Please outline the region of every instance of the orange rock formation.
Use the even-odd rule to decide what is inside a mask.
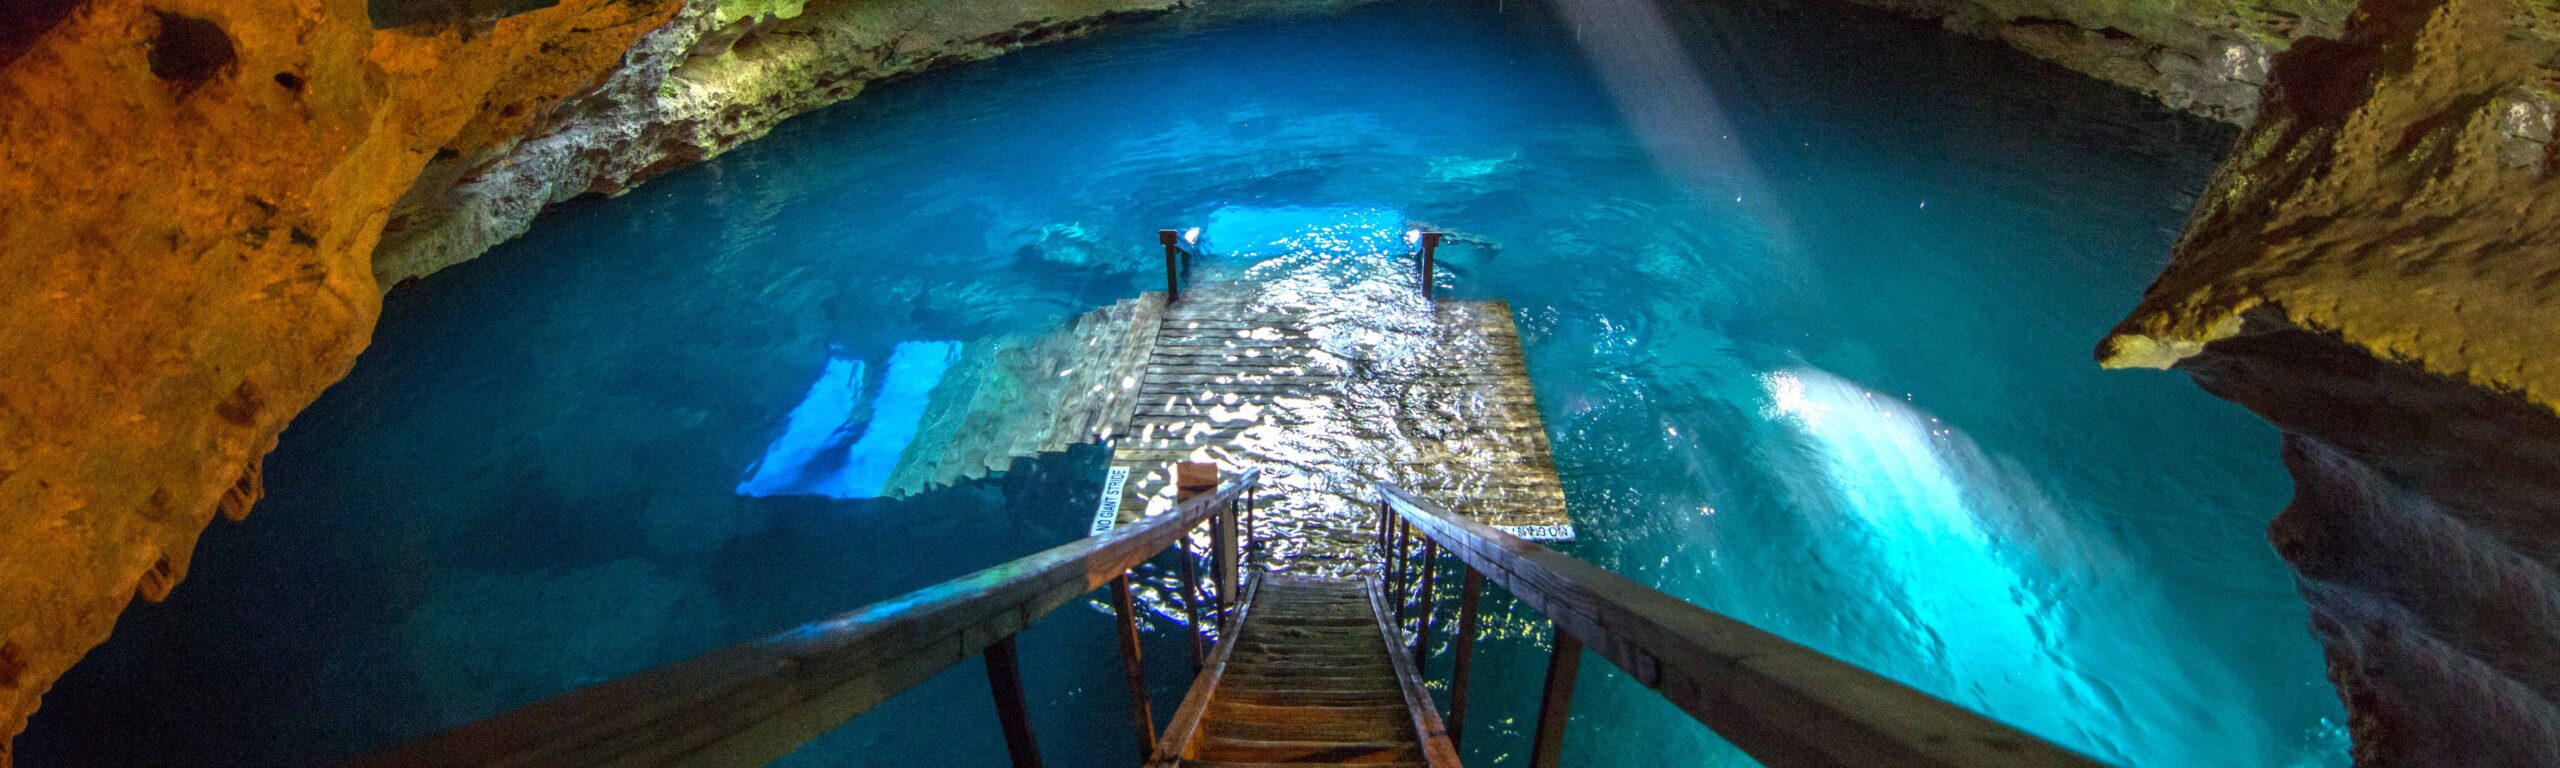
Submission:
[[[0,555],[0,737],[15,736],[52,682],[107,633],[130,598],[160,599],[184,574],[197,536],[217,510],[239,517],[259,495],[257,464],[288,420],[351,367],[380,309],[370,258],[390,207],[439,151],[464,151],[516,130],[548,104],[591,84],[634,39],[675,12],[677,0],[574,0],[501,19],[374,30],[365,1],[49,0],[31,14],[0,23],[0,366]]]

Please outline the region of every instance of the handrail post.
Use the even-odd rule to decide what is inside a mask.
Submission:
[[[1256,526],[1257,511],[1253,489],[1248,489],[1244,501],[1244,510],[1240,520],[1243,531],[1243,545],[1244,555],[1248,562],[1258,554],[1260,543],[1257,535]]]
[[[1167,304],[1173,303],[1179,296],[1179,270],[1180,248],[1178,244],[1179,232],[1169,229],[1159,230],[1159,238],[1164,250],[1165,266],[1167,285]]]
[[[1012,765],[1016,768],[1039,768],[1042,764],[1029,720],[1014,638],[1009,635],[984,649],[984,657],[992,693]]]
[[[1406,583],[1405,568],[1407,564],[1405,553],[1405,541],[1410,529],[1400,519],[1390,518],[1389,555],[1390,570],[1389,593],[1390,602],[1395,608],[1394,622],[1400,629],[1401,625]]]
[[[1186,529],[1178,546],[1179,550],[1181,584],[1177,586],[1181,596],[1187,624],[1186,629],[1189,635],[1193,670],[1195,674],[1205,665],[1206,650],[1202,638],[1201,614],[1198,607],[1196,565],[1191,552],[1189,540],[1190,531]]]
[[[1416,635],[1413,645],[1413,657],[1417,671],[1427,667],[1427,651],[1435,612],[1434,595],[1434,584],[1436,571],[1437,539],[1424,538],[1424,550],[1420,561],[1421,575]]]
[[[1390,505],[1382,495],[1379,505],[1376,533],[1381,570],[1379,574],[1382,587],[1389,585],[1389,567],[1392,561],[1389,555],[1389,542],[1390,522],[1393,517]]]
[[[1545,680],[1538,719],[1534,733],[1532,753],[1528,764],[1532,768],[1555,768],[1559,763],[1582,646],[1582,642],[1557,627]]]
[[[1238,574],[1241,557],[1241,549],[1238,531],[1238,505],[1231,501],[1216,519],[1213,539],[1216,543],[1215,576],[1218,592],[1219,614],[1222,620],[1231,614],[1241,593],[1238,589]]]
[[[1420,255],[1421,289],[1423,297],[1427,300],[1433,298],[1436,249],[1443,237],[1443,233],[1436,231],[1427,231],[1420,234]]]
[[[1412,542],[1415,534],[1413,527],[1409,524],[1399,524],[1400,533],[1398,539],[1398,555],[1401,566],[1399,570],[1402,587],[1394,607],[1394,619],[1396,627],[1401,631],[1407,608],[1413,595],[1416,576],[1415,569],[1415,555]]]
[[[1127,681],[1133,724],[1139,747],[1140,762],[1149,759],[1155,750],[1156,731],[1152,716],[1150,698],[1146,687],[1141,656],[1141,645],[1135,619],[1135,608],[1129,576],[1124,573],[1112,580],[1109,588],[1117,624],[1121,656]]]
[[[1485,580],[1481,573],[1461,563],[1466,572],[1462,590],[1457,646],[1454,651],[1454,667],[1451,685],[1450,714],[1447,720],[1447,729],[1453,746],[1461,743],[1467,707],[1473,647],[1477,633],[1479,600],[1484,588]]]

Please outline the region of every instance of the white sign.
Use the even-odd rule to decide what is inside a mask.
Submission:
[[[1520,538],[1535,541],[1574,541],[1576,537],[1571,525],[1527,525],[1523,526],[1505,525],[1497,525],[1496,528]]]
[[[1115,466],[1108,469],[1097,510],[1089,531],[1089,537],[1107,534],[1115,528],[1124,490],[1130,471],[1128,467]]]

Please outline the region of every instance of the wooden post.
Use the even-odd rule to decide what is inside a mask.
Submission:
[[[1239,538],[1237,528],[1237,506],[1231,503],[1218,513],[1211,523],[1211,563],[1216,595],[1213,612],[1222,619],[1229,614],[1238,595]],[[1204,462],[1184,462],[1176,464],[1177,503],[1202,494],[1214,492],[1220,483],[1220,470],[1216,464]]]
[[[1461,563],[1466,572],[1462,590],[1457,645],[1454,651],[1454,666],[1451,687],[1451,702],[1447,728],[1453,747],[1461,742],[1467,707],[1471,664],[1478,623],[1478,606],[1485,582],[1483,574]]]
[[[1432,298],[1434,290],[1434,278],[1436,249],[1444,234],[1436,231],[1422,232],[1420,237],[1421,253],[1420,257],[1421,267],[1421,288],[1423,296],[1427,299]]]
[[[1201,614],[1198,608],[1196,567],[1189,543],[1189,531],[1185,530],[1178,546],[1178,556],[1180,560],[1181,584],[1177,587],[1181,594],[1190,642],[1194,674],[1204,666],[1206,653],[1202,639],[1204,630],[1201,624]]]
[[[1215,521],[1216,534],[1213,538],[1218,546],[1215,564],[1221,622],[1232,615],[1241,594],[1239,587],[1239,574],[1242,552],[1238,521],[1238,505],[1231,502]]]
[[[1040,768],[1041,761],[1028,718],[1026,701],[1021,681],[1019,664],[1013,636],[1008,636],[985,648],[984,658],[1001,726],[1012,764],[1016,768]]]
[[[1159,238],[1164,250],[1168,305],[1178,299],[1179,291],[1179,269],[1180,249],[1178,244],[1179,233],[1172,229],[1159,230]]]
[[[1381,570],[1379,575],[1382,587],[1387,584],[1388,576],[1387,568],[1391,560],[1389,556],[1389,522],[1393,514],[1383,496],[1380,502],[1376,531]]]
[[[1403,542],[1410,529],[1391,517],[1388,560],[1390,575],[1388,585],[1388,595],[1391,605],[1396,606],[1394,619],[1397,627],[1401,628],[1403,598],[1405,593],[1405,581],[1404,568],[1406,563]]]
[[[1156,729],[1152,717],[1149,693],[1146,687],[1141,659],[1141,644],[1136,624],[1132,588],[1128,577],[1125,573],[1112,580],[1109,588],[1118,625],[1121,658],[1128,687],[1134,731],[1137,738],[1141,762],[1151,758],[1155,748]]]
[[[1201,638],[1211,631],[1210,625],[1204,625],[1201,620],[1204,615],[1212,614],[1223,617],[1223,604],[1231,599],[1233,574],[1228,570],[1228,548],[1232,538],[1232,508],[1218,512],[1217,521],[1209,523],[1211,531],[1212,578],[1218,580],[1218,603],[1204,611],[1194,607],[1199,599],[1199,586],[1194,563],[1188,555],[1188,534],[1184,537],[1185,555],[1186,604],[1193,627],[1196,670],[1206,658]],[[1219,469],[1214,463],[1180,462],[1173,466],[1177,505],[1201,494],[1214,492],[1219,484]],[[1171,230],[1164,230],[1169,239],[1173,236]]]
[[[1436,607],[1434,603],[1434,584],[1436,572],[1437,543],[1435,539],[1425,538],[1423,554],[1420,561],[1421,580],[1418,592],[1420,600],[1413,654],[1414,663],[1418,673],[1427,667],[1427,652]]]
[[[1555,632],[1555,638],[1545,680],[1529,765],[1533,768],[1555,768],[1559,763],[1582,646],[1580,641],[1558,628]]]
[[[1414,592],[1413,586],[1417,575],[1415,571],[1415,555],[1412,542],[1414,535],[1413,527],[1408,524],[1400,524],[1398,540],[1399,578],[1403,586],[1394,607],[1395,626],[1401,631],[1408,607]]]

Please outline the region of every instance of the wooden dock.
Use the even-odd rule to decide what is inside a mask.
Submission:
[[[1171,463],[1210,460],[1232,471],[1264,469],[1265,538],[1275,565],[1315,573],[1356,571],[1366,564],[1376,512],[1369,484],[1380,479],[1413,489],[1458,511],[1530,539],[1571,540],[1573,531],[1508,306],[1500,301],[1430,301],[1408,288],[1347,297],[1303,295],[1284,283],[1212,283],[1191,287],[1161,312],[1136,399],[1115,444],[1115,463],[1132,468],[1131,492],[1146,509],[1172,505]]]

